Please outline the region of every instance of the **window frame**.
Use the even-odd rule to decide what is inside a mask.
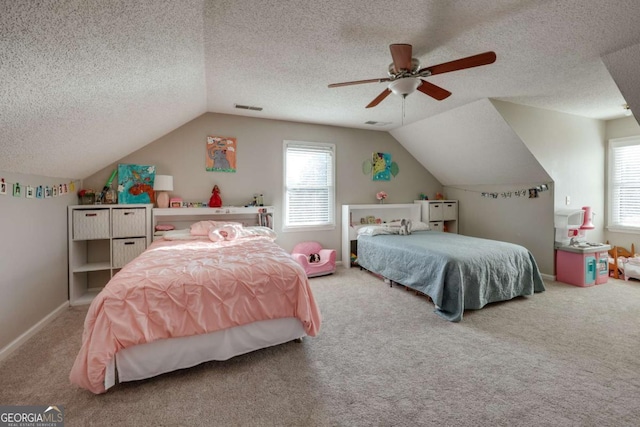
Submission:
[[[614,232],[619,232],[640,234],[640,226],[631,226],[614,223],[613,213],[614,207],[619,202],[614,199],[614,189],[617,185],[614,179],[615,171],[616,167],[614,161],[614,157],[613,153],[616,148],[633,145],[638,147],[640,150],[640,136],[632,136],[628,137],[610,139],[608,142],[608,149],[607,188],[607,230]]]
[[[283,232],[335,230],[336,226],[336,167],[336,146],[334,143],[303,141],[297,140],[283,140],[283,204],[282,227]],[[332,185],[328,186],[329,192],[328,200],[329,206],[328,212],[330,217],[329,222],[325,224],[311,225],[288,225],[289,213],[289,204],[287,180],[287,158],[288,148],[291,144],[302,147],[307,146],[311,148],[318,147],[329,148],[332,154],[331,165],[331,179]]]

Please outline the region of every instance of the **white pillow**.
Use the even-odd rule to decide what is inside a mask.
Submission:
[[[372,225],[370,226],[365,226],[358,229],[358,235],[366,235],[370,236],[388,234],[398,234],[399,227],[390,227],[382,225]]]
[[[239,237],[245,238],[248,237],[266,237],[270,239],[275,241],[277,237],[275,231],[267,227],[261,226],[250,226],[248,227],[244,227],[241,232]]]
[[[411,231],[426,231],[430,230],[430,229],[429,225],[423,222],[419,221],[412,221],[412,224]],[[394,227],[400,227],[400,221],[396,221],[388,223],[386,225]]]
[[[400,220],[388,223],[379,225],[363,226],[358,229],[358,235],[374,235],[395,234],[399,234],[401,224]],[[418,231],[426,231],[430,230],[429,226],[425,223],[420,221],[413,222],[412,220],[411,232]]]
[[[190,234],[190,229],[181,229],[177,230],[164,231],[162,238],[166,240],[195,240],[202,239],[202,236],[198,236]]]

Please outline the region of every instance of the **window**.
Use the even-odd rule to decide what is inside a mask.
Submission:
[[[608,191],[609,203],[608,228],[615,230],[640,232],[640,137],[631,137],[627,138],[613,139],[609,141],[609,161],[608,178],[609,184]]]
[[[329,229],[334,228],[335,224],[334,214],[335,198],[334,172],[335,168],[335,144],[292,141],[284,141],[285,193],[285,202],[284,229]]]

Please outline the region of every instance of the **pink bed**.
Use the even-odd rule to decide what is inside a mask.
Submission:
[[[102,393],[118,379],[124,381],[119,369],[129,362],[129,367],[161,365],[149,371],[132,372],[125,380],[142,378],[212,360],[224,360],[235,355],[277,344],[306,335],[315,336],[320,328],[321,316],[302,268],[272,239],[265,237],[253,237],[214,242],[206,238],[182,241],[156,241],[147,250],[117,273],[91,304],[85,322],[81,349],[70,373],[71,382],[95,393]],[[183,355],[173,353],[176,348],[185,353],[185,348],[193,348],[195,353]],[[222,342],[232,341],[231,347],[222,347],[215,337],[222,338]]]

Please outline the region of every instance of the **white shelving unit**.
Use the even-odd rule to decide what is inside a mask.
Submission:
[[[151,242],[151,204],[132,204],[130,205],[81,205],[68,207],[69,294],[70,305],[89,304],[116,272],[128,262],[144,251]]]
[[[252,226],[259,225],[274,229],[273,217],[275,210],[273,206],[253,206],[251,207],[232,207],[210,208],[154,208],[152,215],[152,231],[157,225],[164,224],[171,224],[177,229],[188,228],[193,223],[200,220],[209,220],[230,221],[239,222],[246,226]]]
[[[410,204],[378,204],[342,205],[342,239],[341,246],[342,258],[341,256],[343,266],[347,268],[351,268],[350,256],[352,252],[358,253],[356,245],[358,228],[370,224],[363,222],[363,218],[365,222],[370,216],[383,222],[388,222],[398,219],[407,218],[413,221],[420,221],[420,205],[408,203]]]
[[[454,200],[417,200],[413,203],[421,205],[421,221],[427,223],[431,230],[440,231],[445,231],[458,234],[458,201]]]

